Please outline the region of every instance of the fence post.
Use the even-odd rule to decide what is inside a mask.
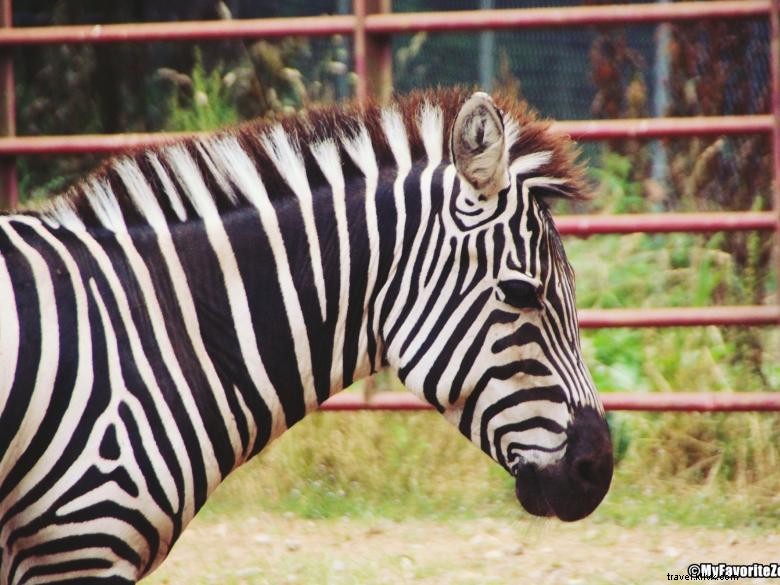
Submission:
[[[12,49],[3,47],[0,51],[0,136],[14,136],[16,131],[15,120],[15,91]],[[18,194],[15,159],[11,156],[0,156],[0,208],[5,209],[15,208],[18,202]],[[0,0],[0,28],[12,27],[12,5],[11,0]]]
[[[356,18],[356,25],[354,39],[354,49],[355,71],[357,78],[357,98],[360,103],[366,103],[369,96],[375,97],[381,104],[388,101],[392,92],[392,37],[387,34],[367,34],[365,23],[368,14],[389,13],[392,9],[392,0],[354,0],[354,10]]]
[[[776,220],[775,239],[775,258],[777,285],[776,303],[780,304],[780,0],[772,0],[770,7],[771,35],[770,54],[771,82],[771,104],[774,124],[773,133],[773,139],[774,211]]]

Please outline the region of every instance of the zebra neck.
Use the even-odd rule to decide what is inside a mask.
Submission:
[[[382,185],[363,176],[312,187],[310,203],[296,193],[275,193],[268,206],[243,206],[203,221],[201,225],[175,224],[170,230],[172,246],[180,260],[193,301],[201,340],[222,384],[203,391],[223,393],[232,404],[230,415],[236,419],[243,445],[251,444],[241,458],[250,456],[315,408],[332,394],[382,367],[383,347],[376,333],[380,315],[376,307],[394,266],[396,224],[393,181]]]

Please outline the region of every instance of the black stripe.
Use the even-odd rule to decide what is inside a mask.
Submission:
[[[482,310],[491,293],[490,291],[484,291],[475,300],[467,310],[460,309],[457,313],[449,306],[444,309],[436,322],[430,329],[434,332],[441,331],[447,321],[461,315],[458,325],[439,352],[439,357],[447,359],[447,362],[437,360],[436,366],[426,376],[424,384],[424,394],[427,400],[442,411],[444,407],[438,401],[436,393],[441,375],[451,359],[456,348],[462,341],[464,336]],[[425,352],[430,351],[434,339],[429,339],[411,361],[409,365],[409,370],[415,366],[423,356]]]
[[[540,428],[553,433],[561,434],[565,433],[565,429],[555,421],[542,417],[533,417],[528,419],[515,423],[499,427],[494,433],[493,444],[496,445],[496,458],[497,462],[507,469],[509,469],[504,452],[500,447],[502,438],[507,434],[515,432],[520,432]]]
[[[398,296],[412,251],[412,246],[416,232],[420,228],[421,214],[421,199],[420,176],[425,167],[417,163],[410,171],[404,181],[405,220],[402,251],[397,266],[395,276],[388,286],[386,295],[380,313],[380,323],[383,327],[390,312],[395,306],[398,301]],[[385,335],[385,344],[389,347],[389,337]]]
[[[132,565],[138,567],[141,562],[140,557],[135,550],[125,542],[113,535],[107,534],[91,534],[76,534],[61,538],[53,539],[26,549],[19,550],[15,557],[14,564],[15,568],[28,558],[51,555],[92,548],[105,548],[110,550],[118,557],[126,560]],[[106,559],[84,559],[87,563],[99,560],[103,561]],[[44,567],[60,567],[60,564],[49,564]],[[59,572],[49,573],[38,573],[41,574],[63,574]],[[79,560],[69,562],[83,562]],[[28,571],[26,577],[31,576]],[[93,567],[83,567],[87,569]]]
[[[147,225],[145,217],[133,203],[126,186],[113,164],[105,167],[105,175],[111,192],[115,198],[126,225],[130,225],[142,227]]]
[[[52,281],[59,329],[58,334],[59,353],[56,364],[41,364],[46,368],[57,367],[49,404],[34,435],[23,445],[19,445],[23,450],[3,479],[2,495],[17,486],[29,469],[33,467],[51,443],[71,400],[73,386],[75,382],[79,357],[78,352],[78,344],[73,339],[73,332],[78,330],[74,291],[64,263],[56,252],[29,226],[22,224],[15,224],[14,229],[23,240],[38,252],[47,266]],[[20,324],[20,336],[24,336],[27,323]],[[26,391],[32,396],[33,386],[32,384]],[[30,366],[20,360],[19,365]],[[21,422],[23,415],[16,419]]]
[[[326,180],[317,164],[307,164],[307,174],[310,183],[318,186],[312,191],[315,227],[318,234],[325,290],[325,319],[323,323],[319,307],[319,298],[315,299],[316,305],[307,306],[303,314],[307,327],[314,381],[318,402],[322,403],[329,396],[331,387],[330,373],[335,353],[339,351],[333,345],[338,317],[340,298],[340,272],[346,268],[341,266],[338,241],[338,233],[332,189]]]
[[[201,221],[194,221],[187,224],[186,229],[175,230],[172,234],[174,243],[191,291],[203,341],[207,352],[218,373],[224,373],[220,378],[231,411],[237,413],[241,410],[233,394],[233,382],[241,391],[244,396],[256,394],[257,390],[251,383],[242,359],[221,267],[216,257],[215,252],[205,235],[205,230]],[[225,422],[221,417],[216,400],[207,385],[193,392],[200,416],[204,423],[215,452],[223,476],[234,468],[236,461]],[[230,219],[225,219],[225,225],[229,241],[232,229]],[[250,242],[242,242],[246,247],[250,247]],[[203,505],[199,497],[198,504]]]
[[[60,457],[45,476],[38,478],[35,484],[8,509],[0,520],[0,526],[6,526],[11,518],[23,513],[25,509],[39,501],[72,467],[84,449],[92,431],[94,423],[104,412],[110,401],[110,385],[107,361],[105,352],[106,340],[100,314],[95,303],[89,303],[89,317],[92,340],[93,385],[89,392],[89,396],[84,413],[70,439],[60,450]],[[48,522],[44,516],[28,519],[28,524],[20,524],[8,537],[4,545],[10,549],[19,538],[32,535],[47,525]],[[3,498],[8,494],[2,494]]]
[[[506,239],[504,231],[500,226],[493,230],[493,257],[492,276],[495,280],[499,277]]]
[[[151,163],[146,153],[138,153],[134,159],[150,188],[155,195],[159,206],[163,213],[166,223],[173,225],[181,221],[174,210],[173,205],[169,196],[165,189],[163,181],[156,169],[156,166]],[[157,159],[163,168],[163,172],[170,177],[166,170],[162,160],[158,156]]]
[[[31,568],[25,572],[19,583],[25,583],[37,577],[53,576],[66,574],[70,572],[91,570],[108,569],[114,565],[109,559],[96,558],[92,557],[75,560],[37,566]],[[19,566],[14,566],[14,574],[11,578],[11,582],[15,582],[15,573]],[[70,582],[82,584],[85,581],[79,579],[75,579]],[[58,580],[53,583],[60,585],[68,582]],[[100,583],[104,583],[101,579]]]
[[[222,184],[211,170],[215,166],[206,147],[201,144],[199,149],[199,141],[193,140],[184,143],[189,153],[196,165],[199,173],[219,213],[223,214],[235,209],[236,205],[231,199],[231,193],[228,193],[222,186]]]
[[[253,209],[245,209],[224,218],[224,226],[232,247],[246,294],[255,339],[268,377],[278,395],[284,412],[286,424],[290,427],[305,415],[302,381],[295,355],[293,335],[284,304],[278,277],[278,270],[269,241],[257,212]],[[219,302],[210,299],[214,286],[208,282],[194,284],[197,295],[203,298],[197,303],[207,322],[208,331],[204,336],[208,352],[227,387],[236,384],[254,417],[259,433],[251,452],[257,453],[270,439],[271,414],[254,385],[243,361],[229,307],[225,296]],[[192,267],[196,274],[204,268]],[[250,324],[236,323],[240,327]],[[224,289],[219,286],[221,295]]]
[[[12,286],[15,292],[15,309],[19,325],[19,347],[13,383],[7,396],[4,408],[0,412],[0,454],[6,454],[29,408],[40,363],[42,339],[40,308],[31,267],[25,257],[18,253],[6,234],[5,230],[0,230],[0,250],[6,263]],[[0,483],[0,502],[4,499],[17,484],[19,477],[6,475]],[[4,527],[6,515],[0,524]]]
[[[363,317],[363,303],[366,295],[370,250],[364,203],[366,182],[362,176],[352,176],[345,185],[347,196],[347,222],[349,238],[350,266],[349,299],[346,319],[343,358],[343,382],[344,388],[352,383],[355,370],[359,358],[358,353],[360,334]],[[355,171],[349,171],[349,167],[355,165],[346,154],[342,152],[342,162],[345,168],[345,176],[355,173]]]
[[[178,195],[186,214],[187,218],[195,218],[199,217],[190,199],[186,194],[187,192],[184,186],[179,179],[177,174],[174,170],[167,156],[160,156],[157,158],[171,181],[174,189]]]
[[[396,229],[398,218],[394,195],[394,186],[397,176],[397,169],[393,168],[381,169],[377,186],[376,201],[376,207],[379,255],[376,281],[368,305],[367,323],[368,331],[368,351],[372,372],[377,371],[382,365],[375,363],[377,344],[376,334],[382,334],[373,330],[376,310],[380,308],[376,304],[377,297],[388,278],[395,254],[396,234]],[[384,355],[381,359],[384,363]]]
[[[436,270],[440,266],[438,261],[442,253],[442,249],[446,235],[446,231],[442,222],[441,216],[436,215],[434,220],[439,229],[438,228],[437,236],[432,256],[433,259],[430,264],[428,271],[422,284],[423,287],[427,287]]]
[[[481,417],[480,424],[480,433],[481,447],[484,451],[489,453],[490,447],[488,433],[488,427],[491,420],[505,410],[526,402],[537,401],[545,401],[558,404],[564,403],[566,399],[564,392],[558,385],[552,386],[525,388],[519,389],[503,397],[485,409]]]
[[[506,311],[494,310],[485,321],[465,353],[456,375],[453,380],[450,392],[449,399],[450,404],[454,404],[459,399],[465,380],[475,363],[483,347],[487,335],[493,326],[499,324],[505,324],[513,322],[517,319],[517,315]],[[431,372],[433,374],[434,369],[438,364],[442,356],[439,357]],[[443,364],[441,368],[442,372],[446,364]]]
[[[459,426],[459,428],[464,435],[470,438],[472,422],[477,404],[480,397],[490,382],[494,380],[507,380],[520,373],[527,374],[540,371],[540,362],[533,359],[527,359],[523,360],[519,360],[498,366],[491,367],[484,373],[476,384],[465,403]]]
[[[411,267],[411,283],[408,295],[399,311],[400,315],[409,315],[416,302],[421,289],[420,284],[423,280],[422,273],[422,268],[427,254],[426,253],[430,246],[433,227],[436,216],[432,212],[425,220],[425,224],[419,224],[422,229],[422,236],[417,246],[413,263]],[[392,345],[393,340],[405,323],[403,319],[399,319],[394,325],[387,335],[386,340],[387,345]],[[399,265],[399,272],[404,272],[409,269],[408,264],[403,267],[403,271]],[[413,245],[414,237],[407,241],[410,248]],[[420,214],[419,221],[424,221]],[[409,198],[407,195],[407,207],[409,203]],[[418,214],[423,213],[420,207]]]
[[[455,264],[455,259],[457,247],[455,238],[451,238],[450,254],[442,264],[438,258],[434,258],[431,263],[442,267],[439,273],[439,277],[420,314],[420,316],[413,325],[409,333],[401,345],[401,354],[405,353],[420,331],[426,319],[431,313],[435,305],[444,291],[444,287],[448,279]],[[396,325],[388,336],[388,343],[392,342],[395,335],[406,322],[401,317]],[[421,289],[418,282],[413,275],[412,279],[411,288],[415,289],[415,297],[417,290]],[[406,315],[411,314],[412,305],[401,314]],[[407,369],[410,369],[411,365],[407,364]],[[435,332],[436,328],[431,329]],[[457,288],[455,293],[457,296]]]
[[[322,263],[323,252],[319,237],[315,233],[314,241],[310,241],[305,226],[304,214],[309,212],[302,209],[298,196],[276,204],[275,208],[291,272],[293,284],[299,301],[310,349],[310,360],[317,394],[320,402],[328,397],[330,386],[330,377],[331,355],[322,355],[332,347],[333,335],[327,335],[323,323],[320,301],[315,279],[314,258],[311,254],[310,245],[319,249]],[[300,411],[290,410],[289,424],[296,422],[306,414],[303,399],[304,390],[302,384],[296,391],[300,398]],[[323,236],[328,230],[327,224],[335,227],[335,219],[324,218]],[[295,354],[291,352],[286,359],[294,361]],[[262,261],[255,252],[253,262]],[[245,255],[249,260],[254,255],[249,251]],[[244,234],[243,239],[251,241],[251,236]],[[291,364],[291,368],[298,369],[299,363]],[[294,404],[293,396],[290,396],[290,407]],[[315,230],[317,225],[315,212]]]

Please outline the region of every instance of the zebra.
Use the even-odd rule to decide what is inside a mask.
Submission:
[[[554,133],[522,101],[458,89],[413,92],[383,107],[374,104],[325,107],[274,121],[259,121],[118,156],[40,208],[0,216],[0,580],[1,584],[76,583],[134,583],[160,565],[184,528],[223,479],[336,392],[382,368],[394,369],[410,392],[429,403],[515,478],[517,499],[530,514],[576,520],[591,514],[607,493],[612,477],[612,448],[602,406],[581,353],[574,297],[574,277],[546,201],[550,197],[579,198],[588,191],[572,140]]]

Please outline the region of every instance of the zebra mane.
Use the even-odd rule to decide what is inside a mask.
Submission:
[[[151,149],[131,151],[106,161],[100,168],[42,206],[36,213],[49,224],[70,229],[101,228],[120,232],[132,226],[164,221],[170,225],[213,212],[222,213],[251,202],[249,195],[236,188],[231,177],[237,166],[259,179],[273,204],[295,194],[303,181],[310,190],[326,182],[321,161],[326,155],[341,163],[345,180],[362,175],[368,159],[380,169],[435,157],[450,161],[449,135],[457,113],[472,92],[464,87],[412,92],[381,108],[378,104],[317,107],[304,112],[275,119],[260,119],[211,134],[177,140]],[[586,198],[588,191],[581,166],[576,162],[578,151],[569,137],[549,131],[549,122],[540,120],[525,102],[500,94],[494,100],[503,113],[510,162],[539,175],[557,179],[566,189],[555,189],[575,198]],[[181,179],[197,170],[202,180],[194,187]],[[245,153],[238,162],[253,162],[240,166],[232,154]]]

